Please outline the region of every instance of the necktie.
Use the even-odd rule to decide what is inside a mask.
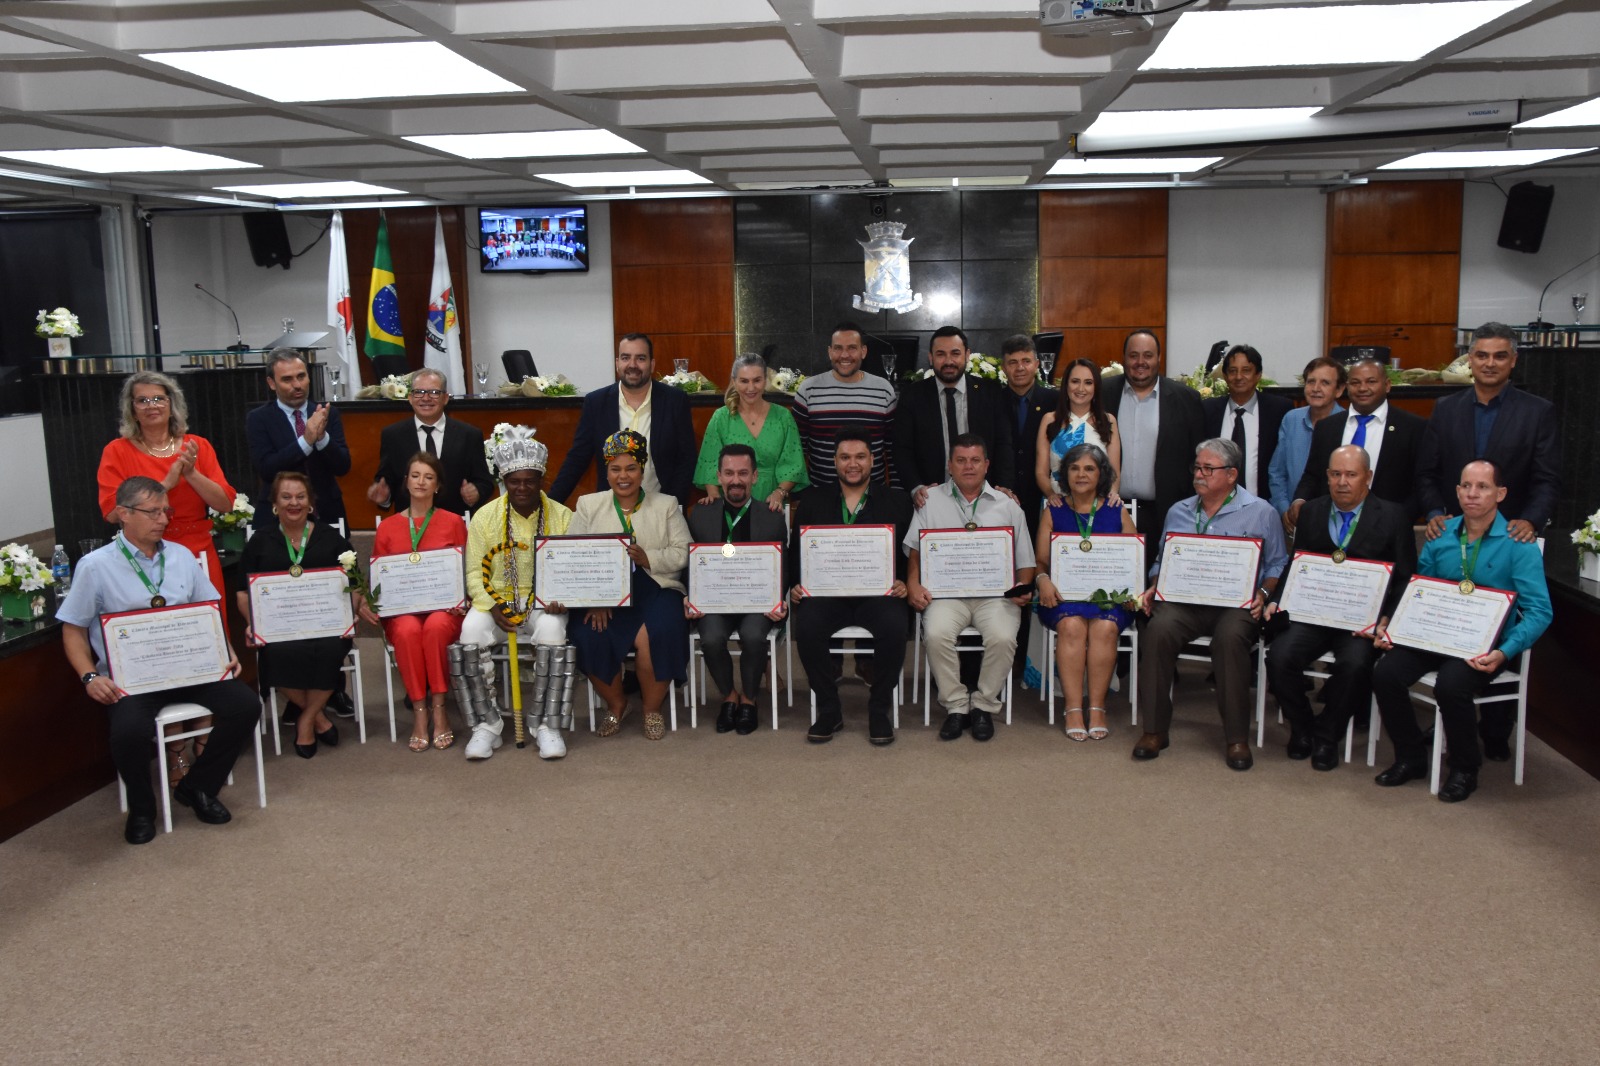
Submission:
[[[430,455],[436,457],[438,454],[434,438],[434,427],[430,426],[422,426],[425,438],[424,450]]]
[[[295,409],[293,413],[293,420],[295,433],[297,438],[303,437],[305,432],[305,419],[301,409]]]
[[[1028,414],[1027,395],[1018,397],[1017,431],[1019,442],[1024,435]]]
[[[1240,450],[1242,461],[1242,470],[1246,472],[1247,487],[1250,487],[1249,476],[1252,469],[1250,458],[1247,453],[1247,441],[1244,420],[1246,409],[1236,405],[1234,409],[1235,419],[1232,429],[1231,438]]]
[[[1364,447],[1366,440],[1367,425],[1375,416],[1371,414],[1357,414],[1357,426],[1350,443],[1355,446]]]
[[[1345,538],[1348,533],[1353,518],[1354,512],[1348,512],[1340,510],[1336,512],[1339,517],[1339,527],[1337,540],[1339,544],[1343,543]]]
[[[947,430],[947,446],[945,450],[947,456],[959,433],[956,404],[956,389],[952,386],[946,386],[944,390],[945,404],[945,414]]]

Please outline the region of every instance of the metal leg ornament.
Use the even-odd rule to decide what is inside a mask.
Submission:
[[[447,660],[453,690],[469,729],[482,725],[494,725],[498,728],[501,716],[496,700],[493,665],[488,647],[457,643],[447,647]]]

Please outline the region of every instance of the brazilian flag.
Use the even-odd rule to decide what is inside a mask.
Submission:
[[[364,352],[368,357],[405,356],[405,350],[400,317],[399,304],[385,217],[380,216],[370,287]]]

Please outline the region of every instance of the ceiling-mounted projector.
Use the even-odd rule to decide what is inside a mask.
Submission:
[[[1041,29],[1052,34],[1073,35],[1106,34],[1111,35],[1146,31],[1154,27],[1152,15],[1156,13],[1155,0],[1041,0]]]

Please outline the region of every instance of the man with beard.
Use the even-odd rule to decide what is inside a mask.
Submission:
[[[807,377],[797,392],[791,408],[804,450],[812,486],[831,487],[839,481],[833,464],[837,434],[846,428],[867,434],[875,481],[886,484],[890,481],[888,451],[898,400],[894,383],[861,369],[867,351],[861,328],[848,320],[837,325],[830,334],[828,353],[832,371]]]
[[[943,483],[955,438],[969,432],[982,438],[992,459],[991,483],[1010,492],[1014,481],[1013,418],[1004,398],[1006,387],[1002,382],[988,381],[966,372],[970,351],[965,333],[952,325],[937,329],[930,342],[929,359],[932,375],[908,386],[896,416],[894,457],[901,484],[912,494],[914,505],[921,508],[929,492]]]

